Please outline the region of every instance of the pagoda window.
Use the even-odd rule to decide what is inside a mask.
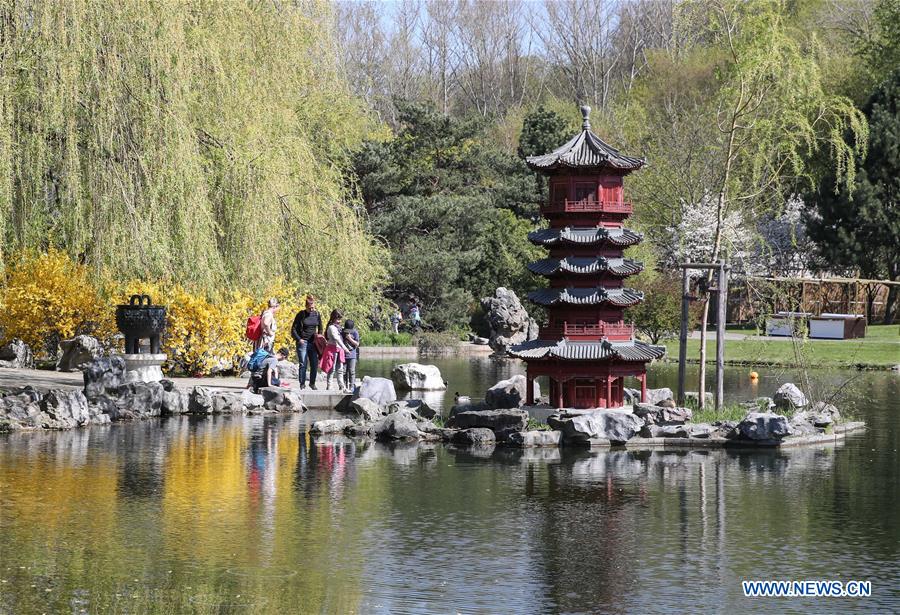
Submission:
[[[575,183],[575,201],[579,202],[584,201],[592,202],[597,201],[597,190],[598,186],[597,182],[584,182],[580,181]]]
[[[568,188],[567,183],[561,182],[556,182],[551,185],[551,203],[555,205],[562,205],[568,197]]]
[[[622,179],[618,177],[606,177],[601,182],[601,195],[602,201],[612,203],[623,203]]]

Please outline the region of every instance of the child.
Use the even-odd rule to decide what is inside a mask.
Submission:
[[[333,376],[335,377],[339,389],[344,390],[344,379],[343,370],[345,358],[349,350],[343,339],[341,333],[343,314],[335,308],[331,313],[326,329],[326,345],[320,361],[320,368],[326,375],[326,389],[330,389]]]
[[[360,336],[353,320],[347,319],[342,333],[342,336],[345,344],[349,350],[346,354],[345,381],[345,389],[352,392],[355,388],[356,372],[356,367],[359,356]]]

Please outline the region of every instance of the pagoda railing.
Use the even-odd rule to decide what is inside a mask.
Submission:
[[[590,212],[633,214],[633,207],[630,202],[618,202],[587,200],[572,201],[567,199],[566,200],[549,203],[543,207],[543,212],[554,213],[567,213]]]
[[[540,337],[546,339],[557,339],[561,337],[596,337],[625,338],[630,339],[633,335],[633,326],[629,324],[599,323],[597,324],[566,324],[562,325],[557,325],[551,326],[547,325],[540,327]]]

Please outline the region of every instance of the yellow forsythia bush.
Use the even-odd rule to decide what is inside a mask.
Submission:
[[[88,268],[75,262],[63,252],[51,250],[45,254],[25,253],[11,263],[6,272],[5,286],[0,286],[0,341],[20,337],[41,355],[43,350],[55,352],[55,342],[80,334],[94,334],[112,352],[122,352],[124,348],[115,324],[115,307],[127,303],[132,295],[149,295],[153,303],[167,307],[167,328],[162,340],[162,349],[168,356],[166,371],[170,373],[197,375],[236,371],[243,356],[250,352],[252,343],[244,337],[248,317],[262,313],[270,296],[277,298],[281,306],[277,314],[276,348],[285,346],[293,350],[290,329],[294,316],[302,307],[307,293],[283,280],[275,280],[260,297],[241,290],[222,291],[216,296],[194,291],[176,283],[161,281],[134,281],[122,283],[107,279],[98,286],[92,283]],[[326,318],[330,308],[320,302],[318,307]]]
[[[52,248],[46,253],[25,252],[8,264],[5,284],[0,290],[0,329],[5,340],[20,338],[38,352],[60,340],[83,334],[94,334],[108,326],[113,316],[95,286],[91,283],[88,268],[72,260],[64,253]]]

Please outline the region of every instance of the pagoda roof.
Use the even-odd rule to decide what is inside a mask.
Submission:
[[[535,340],[512,346],[509,350],[509,354],[515,357],[526,359],[557,358],[571,360],[591,360],[614,359],[626,361],[647,361],[660,358],[665,354],[665,347],[652,345],[635,340],[620,342],[612,342],[607,340],[595,341],[571,341],[564,339],[560,341]]]
[[[548,306],[563,303],[575,305],[599,305],[605,303],[619,307],[626,307],[635,305],[643,300],[643,293],[634,289],[624,288],[615,288],[607,289],[603,287],[593,287],[591,288],[548,288],[530,292],[527,297],[533,302],[541,305]]]
[[[613,228],[597,227],[566,227],[561,229],[557,228],[550,228],[533,231],[528,234],[528,239],[536,245],[553,246],[558,244],[589,245],[608,243],[612,245],[625,247],[637,244],[643,239],[643,235],[632,230],[618,227]]]
[[[581,106],[583,118],[582,131],[565,144],[548,154],[526,157],[526,162],[531,169],[537,171],[550,171],[562,168],[577,169],[608,168],[629,171],[633,171],[639,169],[646,164],[645,159],[632,157],[624,155],[601,139],[591,131],[589,119],[590,106]]]
[[[528,265],[528,269],[532,272],[539,275],[553,275],[559,273],[589,274],[603,272],[609,272],[618,276],[627,276],[636,274],[643,270],[643,263],[631,259],[619,258],[608,258],[600,256],[582,257],[569,256],[562,259],[550,258],[542,259]]]

